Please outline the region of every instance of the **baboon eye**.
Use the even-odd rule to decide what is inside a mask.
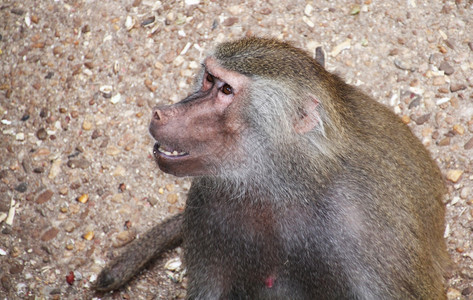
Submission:
[[[221,90],[225,95],[229,95],[233,93],[233,90],[231,86],[227,84],[224,84],[221,89]]]
[[[206,76],[206,80],[211,83],[214,83],[214,79],[212,75],[211,74],[207,74]]]

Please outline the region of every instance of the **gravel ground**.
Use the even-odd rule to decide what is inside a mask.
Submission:
[[[156,223],[183,209],[190,181],[163,174],[155,165],[151,155],[153,142],[147,131],[151,109],[154,105],[175,103],[189,92],[196,70],[205,54],[215,43],[249,35],[272,36],[291,41],[310,52],[320,45],[325,49],[327,67],[391,108],[407,123],[430,151],[444,174],[448,188],[446,237],[449,250],[457,267],[449,281],[448,299],[473,299],[473,157],[473,4],[472,0],[440,1],[416,0],[388,1],[292,1],[288,5],[275,0],[257,1],[244,0],[236,1],[194,0],[179,1],[123,0],[90,1],[83,0],[19,1],[1,0],[0,5],[0,278],[0,299],[167,299],[184,297],[186,281],[181,279],[183,270],[170,271],[166,262],[179,257],[179,249],[166,254],[123,289],[110,294],[94,294],[89,288],[99,270],[127,243]]]

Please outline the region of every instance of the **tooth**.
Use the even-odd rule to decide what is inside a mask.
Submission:
[[[172,153],[173,157],[174,156],[180,155],[179,154],[175,149]]]

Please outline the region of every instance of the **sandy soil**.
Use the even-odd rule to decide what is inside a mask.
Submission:
[[[164,267],[168,260],[179,257],[179,250],[168,253],[120,290],[110,294],[94,294],[89,288],[97,273],[125,244],[154,224],[183,209],[190,181],[163,174],[157,169],[150,155],[153,143],[147,131],[151,108],[156,105],[176,102],[188,93],[200,61],[215,43],[248,35],[272,36],[292,41],[298,46],[309,51],[320,45],[327,51],[327,67],[393,109],[412,129],[430,151],[445,175],[448,188],[446,237],[449,250],[457,267],[449,281],[449,299],[473,299],[473,293],[473,98],[473,4],[471,0],[441,1],[416,0],[382,1],[292,1],[288,4],[273,0],[259,1],[215,1],[205,0],[167,1],[136,0],[96,1],[18,1],[2,0],[0,4],[0,253],[0,299],[171,299],[185,296],[185,280],[179,281],[182,270],[173,272]]]

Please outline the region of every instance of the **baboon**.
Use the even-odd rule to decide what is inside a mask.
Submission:
[[[187,298],[192,299],[446,299],[443,274],[449,262],[444,239],[444,206],[442,199],[446,191],[440,171],[423,146],[404,123],[388,109],[326,70],[313,58],[302,50],[275,39],[251,37],[220,44],[204,61],[193,93],[177,104],[154,108],[149,132],[155,138],[154,155],[160,170],[170,174],[193,177],[184,212],[155,227],[103,270],[97,279],[96,288],[103,291],[116,288],[124,283],[151,258],[183,241],[184,256],[188,277]]]

